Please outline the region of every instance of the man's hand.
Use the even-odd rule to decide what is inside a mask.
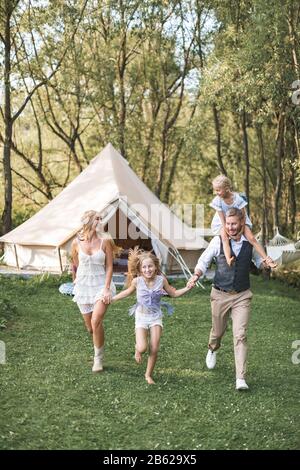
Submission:
[[[197,275],[199,274],[195,274],[188,280],[187,285],[188,288],[193,288],[198,280],[200,276]]]

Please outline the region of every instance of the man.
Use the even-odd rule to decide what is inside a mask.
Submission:
[[[214,257],[216,261],[216,270],[211,295],[212,326],[209,338],[208,351],[206,358],[206,364],[209,369],[213,369],[216,364],[216,357],[217,351],[221,344],[221,340],[225,332],[230,311],[232,320],[234,341],[234,350],[236,374],[236,390],[245,390],[249,388],[245,380],[246,374],[247,344],[246,333],[249,320],[252,293],[250,289],[250,278],[249,274],[252,258],[258,268],[262,261],[257,255],[253,258],[252,246],[241,232],[243,225],[243,214],[241,210],[233,208],[227,211],[226,216],[225,227],[230,239],[231,253],[236,258],[233,266],[228,265],[225,257],[221,237],[217,236],[213,238],[207,248],[200,257],[196,266],[194,274],[189,281],[193,286],[200,276],[205,273]]]

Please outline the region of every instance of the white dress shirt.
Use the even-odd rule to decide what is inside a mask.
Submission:
[[[221,243],[221,239],[219,236],[215,236],[211,241],[208,246],[199,258],[197,264],[195,268],[195,272],[200,271],[205,274],[213,259],[213,258],[217,257],[220,253]],[[238,256],[242,247],[243,241],[247,241],[247,238],[242,234],[239,241],[231,239],[231,243],[232,249],[236,257]],[[252,259],[255,265],[259,268],[262,262],[262,259],[254,249],[253,252]]]

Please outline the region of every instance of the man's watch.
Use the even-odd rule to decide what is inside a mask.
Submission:
[[[194,272],[194,276],[197,276],[198,280],[200,276],[200,274],[199,273]]]

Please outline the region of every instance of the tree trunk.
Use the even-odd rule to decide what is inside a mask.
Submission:
[[[160,110],[161,104],[161,99],[155,106],[153,111],[152,112],[152,122],[150,127],[148,139],[147,146],[144,159],[143,168],[142,179],[145,184],[148,184],[147,177],[148,177],[149,163],[150,165],[151,152],[155,130],[158,114]]]
[[[162,146],[161,159],[160,163],[159,172],[156,190],[155,193],[158,198],[160,198],[161,194],[164,175],[166,161],[167,155],[167,140],[168,130],[167,126],[168,114],[167,115],[164,124],[164,128],[162,134]]]
[[[166,187],[165,195],[163,200],[168,204],[169,204],[171,190],[174,179],[177,166],[178,159],[182,150],[185,139],[184,135],[180,140],[179,144],[178,144],[176,152],[173,159],[169,176]],[[191,113],[187,126],[188,129],[191,126],[196,110],[200,94],[200,92],[199,92],[192,109]]]
[[[126,158],[125,134],[126,114],[125,88],[124,81],[125,67],[125,63],[126,59],[124,50],[122,50],[122,63],[119,69],[120,92],[120,103],[119,126],[119,131],[120,151],[121,155]]]
[[[125,134],[126,118],[127,110],[125,96],[125,73],[127,62],[127,33],[126,28],[127,28],[125,16],[126,2],[124,5],[122,0],[119,4],[120,9],[121,21],[122,36],[118,60],[118,72],[119,76],[120,96],[119,126],[119,138],[120,152],[123,157],[127,158],[126,152],[125,139]]]
[[[12,182],[11,159],[12,126],[13,122],[11,112],[11,88],[10,84],[11,64],[11,48],[10,25],[11,12],[9,6],[9,0],[6,0],[5,5],[6,18],[5,19],[4,52],[5,56],[4,61],[4,92],[5,96],[4,109],[4,124],[5,128],[4,137],[3,162],[4,182],[4,208],[2,216],[2,233],[6,233],[11,230],[12,226]]]
[[[227,173],[223,164],[222,156],[221,151],[221,127],[217,108],[215,104],[213,104],[213,110],[214,120],[216,135],[216,142],[217,158],[219,170],[225,175],[227,176]]]
[[[291,148],[292,162],[290,170],[289,185],[289,195],[290,205],[289,205],[291,232],[294,233],[296,228],[297,201],[296,196],[296,172],[295,163],[297,162],[297,158],[299,158],[298,149],[299,151],[298,144],[298,140],[297,129],[294,128],[294,122],[292,119],[290,128],[291,142]]]
[[[269,237],[268,231],[267,208],[267,173],[265,155],[262,127],[261,124],[257,124],[256,129],[258,140],[261,162],[262,178],[263,192],[262,196],[263,204],[261,221],[262,239],[262,244],[265,248],[266,241]]]
[[[245,164],[246,168],[245,169],[245,179],[244,186],[247,199],[248,202],[247,211],[250,215],[250,183],[249,179],[250,175],[250,168],[249,153],[249,149],[248,142],[246,113],[244,108],[242,115],[242,121],[243,141],[243,145]]]
[[[295,3],[297,11],[294,10],[294,4],[290,5],[287,17],[288,26],[289,32],[289,36],[292,52],[292,61],[295,73],[297,78],[299,78],[299,63],[297,53],[298,48],[299,48],[298,44],[298,40],[299,40],[297,36],[298,26],[299,19],[300,7]],[[295,21],[296,19],[296,23],[295,25]]]
[[[285,129],[285,118],[284,113],[281,109],[278,121],[278,125],[276,143],[276,182],[275,191],[274,212],[273,216],[274,224],[274,228],[279,227],[279,223],[280,219],[279,218],[280,200],[282,184],[282,163],[284,156],[284,151]]]

